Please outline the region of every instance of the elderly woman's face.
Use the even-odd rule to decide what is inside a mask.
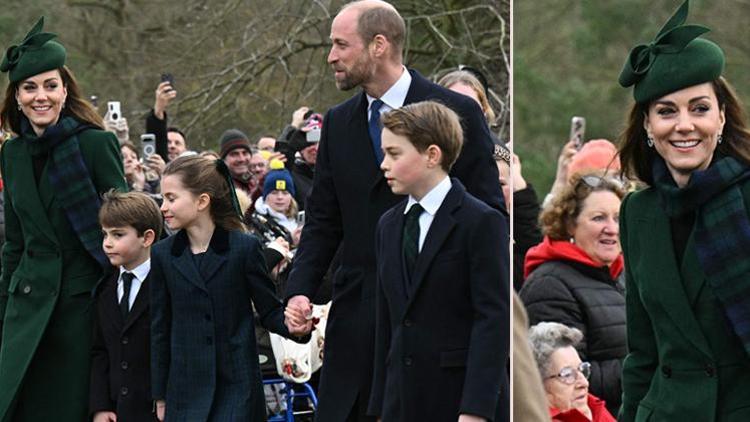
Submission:
[[[549,372],[542,375],[545,377],[544,384],[549,406],[564,411],[574,408],[585,408],[587,405],[588,388],[589,384],[586,378],[578,369],[582,363],[576,350],[572,346],[556,349],[550,356]],[[561,378],[556,376],[565,368],[572,369],[575,374],[575,381],[571,384],[565,383]]]
[[[32,127],[37,135],[41,135],[48,126],[53,125],[57,122],[67,96],[67,91],[65,87],[61,76],[59,70],[51,70],[28,78],[20,82],[19,86],[16,92],[16,99],[23,114],[27,117],[30,122]]]
[[[596,262],[605,265],[611,265],[621,252],[619,237],[619,211],[621,202],[618,196],[610,191],[595,191],[588,195],[584,201],[580,213],[575,221],[575,226],[572,231],[572,236],[576,244],[591,258]]]
[[[686,185],[691,173],[696,170],[705,170],[709,165],[717,145],[718,137],[722,132],[725,121],[724,111],[720,107],[712,83],[703,83],[674,92],[656,100],[649,106],[648,113],[644,121],[644,126],[648,134],[654,141],[654,148],[663,159],[678,186]]]

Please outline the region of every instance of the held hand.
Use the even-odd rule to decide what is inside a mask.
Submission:
[[[155,92],[155,97],[154,112],[155,116],[161,120],[164,120],[165,114],[164,114],[170,103],[177,95],[177,91],[173,89],[169,82],[165,81],[160,83],[157,88]]]
[[[93,422],[115,422],[117,421],[117,417],[115,413],[114,412],[106,411],[99,411],[101,412],[96,412],[95,416],[94,414]]]
[[[291,334],[298,335],[305,335],[311,331],[313,326],[312,313],[312,307],[308,298],[303,295],[297,295],[290,299],[285,310],[285,322]]]
[[[165,417],[166,404],[164,400],[157,400],[156,403],[156,416],[159,421],[164,421]]]
[[[458,419],[458,422],[486,422],[488,421],[484,418],[477,416],[465,414],[461,414]]]
[[[304,115],[309,111],[309,107],[303,106],[293,112],[291,125],[298,129],[299,129],[304,122]]]
[[[276,159],[285,163],[287,162],[287,158],[283,153],[279,152],[275,152],[269,157],[268,161],[269,165],[272,160]]]

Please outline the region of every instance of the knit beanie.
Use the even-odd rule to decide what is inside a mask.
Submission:
[[[251,145],[246,135],[241,131],[237,129],[228,129],[221,135],[220,142],[220,155],[223,160],[229,152],[238,148],[243,148],[250,152],[251,152]]]
[[[605,139],[597,139],[586,142],[580,150],[572,158],[568,166],[568,181],[575,174],[593,171],[605,170],[610,173],[618,172],[621,168],[619,158],[617,155],[617,148],[609,141]]]
[[[263,198],[265,199],[269,193],[275,190],[284,191],[288,191],[293,197],[296,193],[295,188],[290,172],[285,169],[282,161],[275,159],[271,161],[270,166],[271,170],[266,174],[263,186]]]

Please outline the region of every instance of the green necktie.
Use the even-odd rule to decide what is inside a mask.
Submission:
[[[420,235],[419,218],[424,210],[420,204],[414,203],[406,215],[402,243],[405,265],[410,280],[411,278],[419,252],[419,239]]]

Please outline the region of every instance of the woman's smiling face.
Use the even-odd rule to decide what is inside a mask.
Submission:
[[[56,124],[58,120],[67,96],[67,90],[63,83],[62,77],[59,70],[55,69],[32,76],[21,81],[16,92],[16,99],[22,112],[28,119],[32,127],[37,135],[41,135],[48,126]]]
[[[644,123],[645,130],[653,140],[656,151],[663,159],[678,186],[686,186],[693,171],[706,169],[710,164],[725,122],[724,110],[720,107],[712,82],[708,82],[679,90],[651,102]]]

